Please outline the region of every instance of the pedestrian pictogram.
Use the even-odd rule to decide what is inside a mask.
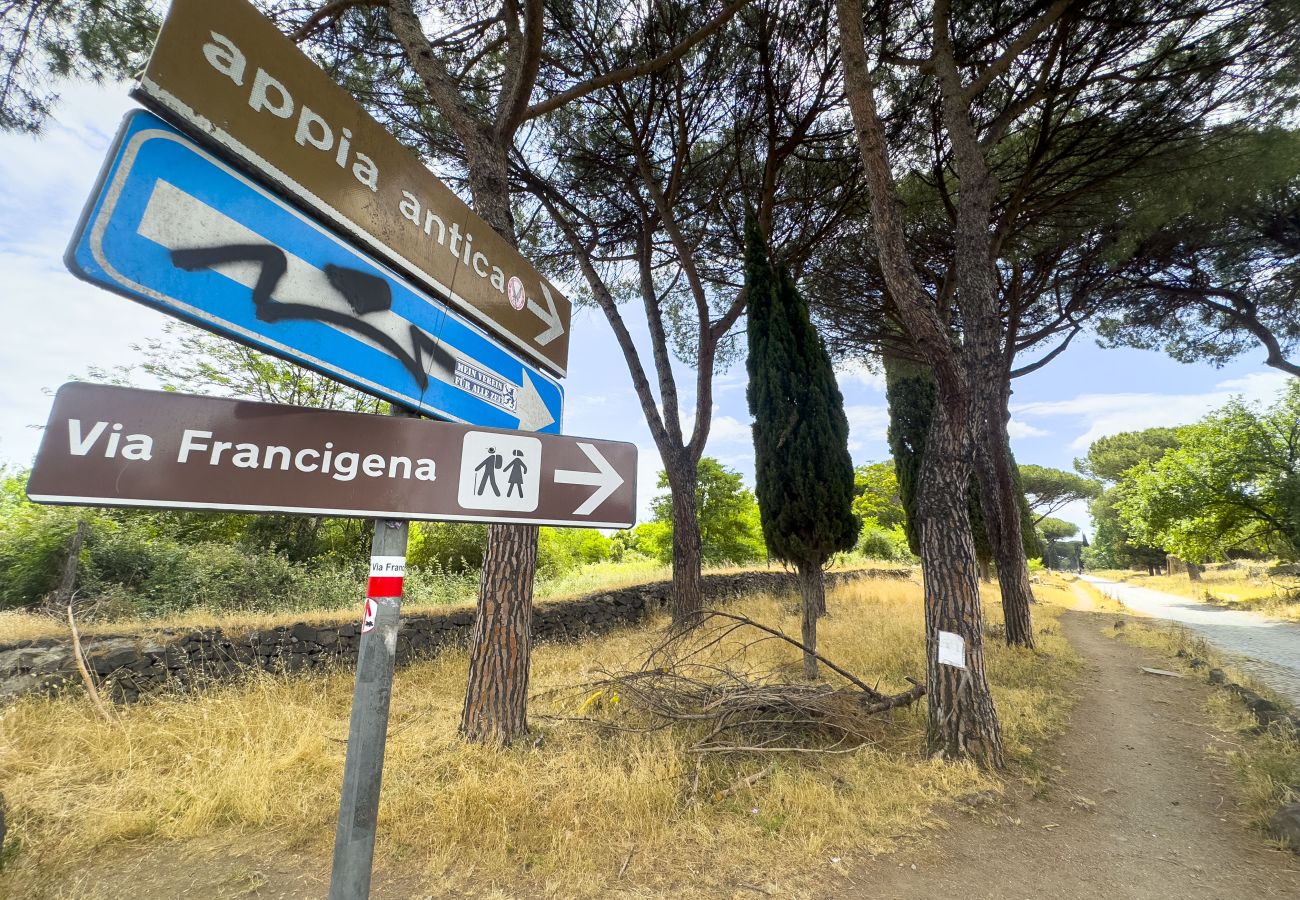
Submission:
[[[507,498],[512,496],[518,487],[518,495],[522,500],[523,494],[523,480],[528,468],[523,460],[523,454],[521,450],[516,449],[512,451],[513,460],[504,467],[508,480]]]
[[[503,465],[501,456],[496,451],[496,447],[489,447],[487,457],[475,467],[475,471],[483,473],[474,492],[478,496],[483,496],[490,485],[494,496],[501,496],[496,480],[496,473]]]
[[[540,494],[542,449],[540,441],[530,436],[472,431],[464,436],[458,494],[458,504],[467,509],[498,510],[531,512],[537,509]]]
[[[362,635],[368,633],[374,629],[377,610],[377,605],[373,599],[366,598],[363,609],[363,620],[361,630]]]

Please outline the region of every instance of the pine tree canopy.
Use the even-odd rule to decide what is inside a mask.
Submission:
[[[820,566],[836,552],[854,546],[861,522],[850,510],[854,494],[854,472],[848,449],[848,423],[830,359],[788,268],[770,263],[764,236],[752,216],[746,221],[746,282],[748,290],[748,403],[755,420],[753,429],[756,458],[756,488],[764,536],[771,556],[799,565]]]

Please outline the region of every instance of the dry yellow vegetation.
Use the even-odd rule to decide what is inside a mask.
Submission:
[[[253,631],[303,621],[325,625],[349,622],[356,618],[364,588],[364,578],[357,575],[357,606],[334,609],[257,613],[195,609],[178,615],[79,622],[79,631],[88,636],[111,634],[148,634],[168,630],[209,629],[219,627],[230,633]],[[538,581],[534,598],[539,601],[564,600],[599,592],[671,579],[671,567],[649,560],[640,560],[633,562],[610,562],[590,564],[558,578]],[[67,638],[68,630],[62,609],[48,615],[20,610],[0,610],[0,644],[43,638]],[[473,599],[458,603],[424,604],[410,603],[403,606],[403,615],[429,614],[473,606]],[[725,574],[760,570],[753,567],[706,567],[705,574]],[[867,567],[876,570],[910,568],[902,564],[871,561]],[[860,567],[859,563],[843,567],[849,569]]]
[[[505,751],[466,747],[455,736],[468,661],[463,653],[449,653],[398,671],[393,697],[377,852],[381,870],[399,870],[420,896],[727,896],[740,884],[760,881],[781,896],[798,896],[800,879],[889,848],[903,835],[916,835],[937,824],[944,800],[998,787],[998,780],[967,765],[930,760],[924,750],[924,704],[884,719],[874,743],[844,755],[697,757],[680,733],[601,733],[586,725],[542,716],[575,714],[573,695],[531,707],[538,743]],[[10,834],[20,846],[0,878],[0,896],[34,898],[115,896],[95,874],[108,860],[243,844],[309,859],[317,874],[328,871],[353,676],[341,673],[298,677],[259,676],[192,697],[168,696],[124,708],[117,723],[100,722],[83,696],[22,700],[0,712],[0,783],[10,805]],[[838,664],[892,692],[906,688],[905,676],[924,676],[920,590],[916,582],[885,580],[848,585],[829,594],[831,617],[822,622],[820,649]],[[988,642],[988,669],[1011,758],[1021,760],[1065,722],[1075,660],[1055,624],[1055,606],[1036,607],[1039,651],[1010,650],[994,637]],[[663,621],[584,642],[536,648],[532,679],[534,693],[580,683],[598,668],[634,665],[660,636]],[[790,598],[758,597],[728,607],[797,634],[796,607]],[[762,650],[772,664],[795,666],[798,651],[771,643]],[[721,793],[774,761],[771,774],[724,797]],[[986,601],[991,627],[1001,622],[994,593]],[[147,880],[136,884],[133,896],[153,897]],[[1062,587],[1040,586],[1040,594],[1064,594]]]
[[[1281,618],[1300,622],[1300,577],[1277,573],[1272,566],[1261,564],[1212,566],[1204,570],[1199,581],[1193,581],[1185,574],[1153,576],[1126,571],[1109,571],[1101,574],[1139,586],[1234,608],[1253,610]]]

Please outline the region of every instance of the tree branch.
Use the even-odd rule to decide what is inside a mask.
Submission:
[[[735,0],[709,22],[685,38],[682,42],[655,58],[601,75],[573,87],[528,108],[522,115],[522,120],[526,121],[548,113],[602,88],[619,84],[655,72],[677,61],[691,49],[714,34],[736,14],[748,4],[751,0]]]

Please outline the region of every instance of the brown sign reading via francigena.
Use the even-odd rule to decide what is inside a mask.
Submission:
[[[71,382],[59,389],[27,487],[30,500],[46,503],[292,513],[384,518],[498,522],[617,528],[629,527],[635,520],[636,445],[626,443],[484,428],[436,421],[363,414]]]
[[[425,165],[336,84],[269,21],[244,0],[174,0],[136,94],[164,115],[216,142],[250,169],[478,319],[482,324],[557,373],[565,375],[569,349],[570,301],[451,191]]]

